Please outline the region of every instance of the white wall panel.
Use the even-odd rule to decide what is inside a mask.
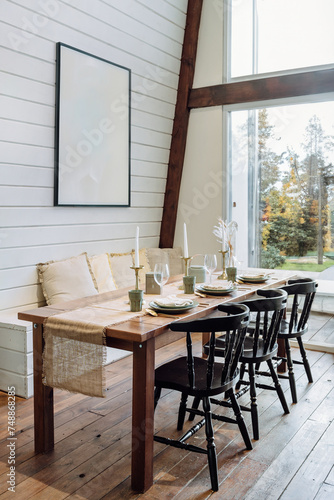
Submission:
[[[169,3],[178,9],[179,9],[183,12],[186,12],[187,8],[187,0],[168,0],[168,4]]]
[[[1,75],[0,92],[3,96],[10,97],[14,97],[22,100],[23,106],[25,101],[32,104],[39,103],[48,105],[54,108],[54,98],[55,92],[54,85],[45,84],[37,81],[29,80],[22,76],[10,74],[3,72]]]
[[[187,0],[148,2],[140,0],[28,0],[1,0],[0,5],[0,286],[0,310],[17,310],[24,306],[41,304],[43,300],[40,287],[37,282],[36,263],[57,260],[86,252],[91,255],[103,252],[124,252],[132,249],[136,225],[140,226],[141,246],[158,246],[167,170],[185,22]],[[55,67],[56,45],[59,41],[131,69],[132,74],[131,157],[132,169],[132,207],[53,207],[55,91]]]
[[[11,207],[12,206],[49,206],[52,204],[53,194],[53,189],[49,188],[41,188],[18,186],[0,186],[0,200],[1,206]]]
[[[168,166],[165,164],[160,164],[152,162],[146,162],[138,160],[134,160],[132,163],[132,171],[133,175],[138,175],[145,177],[150,177],[161,178],[166,179]]]
[[[153,2],[150,0],[138,0],[139,3],[146,6],[147,8],[151,9],[155,12],[167,18],[169,18],[174,17],[176,8],[167,1],[163,2],[162,1],[160,5],[158,2]]]
[[[22,268],[28,266],[33,266],[40,262],[46,262],[52,260],[59,260],[63,259],[86,252],[90,255],[93,255],[105,252],[111,252],[115,253],[131,251],[134,247],[134,237],[111,240],[111,235],[106,235],[105,240],[93,241],[82,241],[77,243],[73,242],[54,245],[23,247],[8,249],[0,249],[0,260],[4,268],[12,269],[17,268]],[[140,247],[149,247],[156,246],[159,241],[159,235],[155,236],[140,237]]]
[[[152,177],[153,178],[147,177],[133,177],[132,186],[133,184],[133,190],[137,192],[144,192],[148,193],[153,191],[163,193],[165,192],[166,179],[159,179]]]
[[[33,145],[37,145],[39,146],[53,148],[54,138],[54,128],[51,126],[43,126],[4,119],[6,120],[0,119],[0,136],[2,141]]]
[[[35,102],[27,101],[13,97],[14,98],[0,94],[0,102],[1,116],[4,118],[20,122],[34,123],[41,126],[43,125],[50,127],[50,123],[54,121],[55,112],[54,111],[54,106],[49,105],[40,105]]]
[[[140,126],[145,128],[152,129],[157,131],[166,133],[171,134],[172,130],[173,123],[173,119],[166,117],[162,115],[153,115],[147,112],[143,112],[139,110],[132,110],[131,121],[133,126]]]
[[[105,224],[106,223],[85,224],[83,233],[83,225],[42,226],[30,227],[21,227],[19,231],[15,228],[10,228],[6,230],[6,246],[14,248],[33,246],[44,246],[46,241],[48,245],[55,245],[60,243],[83,242],[101,240],[131,238],[135,233],[137,222],[131,223]],[[159,225],[156,221],[151,223],[140,224],[142,236],[154,236],[159,230]],[[150,197],[155,197],[161,195],[145,192]],[[163,193],[163,187],[160,187],[161,192]]]
[[[30,226],[43,226],[52,225],[54,226],[68,224],[89,224],[94,223],[97,219],[101,223],[127,223],[135,221],[138,222],[148,222],[152,220],[161,220],[162,213],[160,208],[155,207],[150,209],[129,207],[130,208],[104,207],[97,207],[95,211],[90,207],[74,207],[69,211],[67,207],[18,207],[0,211],[0,226],[1,230],[0,237],[5,238],[9,228],[14,227],[19,230],[21,227]]]
[[[132,158],[134,159],[150,161],[162,163],[168,163],[169,153],[169,149],[163,149],[155,147],[152,147],[145,145],[133,143],[131,148]]]
[[[169,149],[171,140],[171,135],[144,128],[136,127],[132,127],[132,142],[136,143]],[[1,126],[1,120],[0,122],[0,128]]]
[[[123,13],[117,10],[106,3],[100,2],[98,12],[98,16],[106,21],[118,30],[122,30],[121,26],[127,25],[127,30],[132,36],[151,45],[154,38],[154,45],[158,48],[165,50],[167,46],[169,52],[173,55],[180,58],[181,56],[182,44],[161,33],[159,33],[154,30],[154,26],[150,27],[142,24],[139,20],[129,17],[129,13]],[[78,9],[87,13],[93,17],[97,17],[97,12],[96,7],[91,0],[64,0],[64,2]],[[168,38],[168,44],[166,45],[167,41]]]
[[[0,174],[1,184],[5,185],[20,186],[45,187],[53,186],[53,175],[54,177],[53,169],[49,167],[36,167],[24,165],[14,165],[0,164]]]
[[[23,144],[15,142],[15,135],[13,138],[13,142],[10,142],[0,141],[1,160],[3,163],[14,164],[21,164],[34,166],[48,166],[53,169],[54,153],[54,148],[41,147]],[[0,199],[0,206],[1,204],[1,197]]]
[[[118,0],[108,0],[108,4],[125,13],[131,17],[137,20],[146,26],[154,27],[155,30],[168,36],[182,44],[183,40],[183,29],[181,26],[177,26],[176,21],[176,13],[175,13],[175,18],[168,20],[158,13],[154,12],[149,8],[142,8],[146,7],[138,1],[138,2],[131,0],[122,0],[122,3]],[[162,0],[154,3],[159,3],[162,8],[164,7],[165,0]],[[149,5],[152,6],[152,1]]]
[[[54,57],[48,62],[20,52],[15,52],[15,57],[13,57],[13,50],[5,47],[0,47],[0,59],[2,62],[2,70],[8,73],[17,74],[29,79],[43,82],[51,85],[55,81],[54,76],[54,65],[53,61]],[[1,10],[3,8],[1,3]]]

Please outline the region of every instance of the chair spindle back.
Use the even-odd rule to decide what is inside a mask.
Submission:
[[[289,324],[289,333],[293,332],[302,332],[307,326],[307,324],[318,285],[315,281],[309,278],[302,278],[298,279],[289,280],[287,285],[280,288],[287,292],[288,296],[293,296],[293,300],[291,310]]]
[[[226,339],[225,360],[221,375],[221,382],[222,384],[234,377],[242,350],[243,345],[249,321],[249,310],[247,306],[240,304],[226,304],[223,309],[229,315],[218,317],[185,322],[175,322],[170,325],[171,330],[176,331],[186,331],[187,355],[187,367],[189,386],[196,387],[195,370],[195,366],[192,345],[192,333],[199,332],[210,332],[209,349],[209,354],[206,361],[206,369],[207,389],[211,388],[214,374],[215,358],[216,333],[226,332]]]

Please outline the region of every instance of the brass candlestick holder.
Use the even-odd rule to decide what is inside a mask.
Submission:
[[[225,257],[228,252],[228,250],[222,251],[224,250],[219,250],[219,254],[220,253],[222,254],[223,266],[222,264],[223,271],[221,275],[217,277],[219,278],[217,279],[221,279],[223,280],[227,279],[226,269],[225,258]]]
[[[189,275],[188,274],[189,262],[192,260],[193,256],[189,256],[191,257],[180,257],[184,260],[185,268],[185,276]]]
[[[135,275],[136,281],[135,290],[138,290],[139,288],[139,270],[143,268],[145,266],[141,265],[138,265],[140,266],[130,266],[130,268],[135,270]]]

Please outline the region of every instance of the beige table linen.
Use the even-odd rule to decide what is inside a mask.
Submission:
[[[44,335],[45,345],[43,357],[43,383],[48,386],[95,397],[105,397],[105,386],[104,367],[106,360],[106,342],[105,331],[108,326],[116,325],[146,314],[145,308],[149,306],[149,302],[162,297],[148,294],[144,296],[145,303],[141,312],[130,312],[128,294],[123,297],[107,301],[94,305],[54,315],[46,320],[44,326]],[[178,295],[183,298],[186,296],[178,289],[179,283],[165,285],[163,296]]]

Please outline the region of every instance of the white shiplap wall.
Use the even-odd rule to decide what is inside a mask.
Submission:
[[[158,245],[173,119],[186,14],[187,0],[1,0],[0,5],[0,311],[12,311],[37,305],[43,301],[37,281],[36,263],[54,259],[61,259],[87,251],[90,255],[106,251],[127,251],[132,248],[136,224],[140,227],[141,247]],[[132,204],[131,208],[53,207],[53,177],[56,41],[65,43],[131,69],[132,75],[131,155],[132,159]]]

